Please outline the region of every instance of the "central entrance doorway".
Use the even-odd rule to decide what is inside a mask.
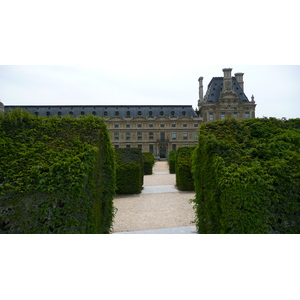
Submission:
[[[160,145],[159,148],[159,154],[160,158],[166,158],[167,153],[167,149],[166,145]]]

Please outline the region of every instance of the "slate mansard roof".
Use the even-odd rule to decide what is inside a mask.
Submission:
[[[5,106],[5,111],[19,107],[33,114],[40,116],[52,116],[56,115],[61,116],[68,115],[72,115],[75,117],[82,115],[92,114],[101,117],[106,117],[110,118],[115,117],[127,118],[140,117],[180,117],[184,116],[191,117],[199,117],[191,105],[172,105],[174,106],[166,105],[152,105],[135,105],[137,106],[129,105],[125,106],[125,105],[69,105],[68,106],[64,105],[58,106],[60,105],[48,105],[50,106],[44,105],[36,106],[38,105],[19,106]]]
[[[207,102],[218,102],[221,93],[223,88],[223,84],[224,78],[222,77],[213,77],[208,86],[208,87],[207,91],[204,97],[204,101]],[[239,102],[249,102],[248,98],[247,97],[240,86],[235,77],[232,77],[232,88],[236,93],[238,96]]]

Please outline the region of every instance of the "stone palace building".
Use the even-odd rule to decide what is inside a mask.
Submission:
[[[203,97],[203,77],[199,77],[199,97],[197,109],[193,109],[192,105],[82,105],[76,105],[70,106],[60,105],[36,105],[20,106],[16,105],[4,106],[0,101],[0,111],[8,111],[19,107],[37,116],[44,116],[48,117],[57,115],[58,117],[68,115],[75,117],[90,114],[104,118],[110,132],[112,144],[116,147],[136,147],[141,148],[143,152],[152,152],[157,159],[162,159],[166,158],[169,152],[183,146],[193,146],[197,144],[198,134],[198,128],[200,124],[212,121],[222,120],[228,117],[233,117],[239,120],[253,118],[255,117],[255,107],[254,96],[250,102],[244,92],[243,73],[236,73],[234,78],[231,74],[232,69],[223,69],[224,77],[213,77],[209,84],[205,95]]]

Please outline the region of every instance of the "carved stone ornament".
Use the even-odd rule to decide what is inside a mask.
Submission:
[[[230,90],[231,89],[231,85],[229,81],[227,81],[225,85],[226,89],[226,90]]]

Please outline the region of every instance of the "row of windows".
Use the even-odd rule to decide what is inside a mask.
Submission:
[[[209,115],[209,121],[214,121],[214,113],[210,112]],[[226,116],[225,112],[221,112],[221,120],[223,120],[227,117]],[[245,119],[250,119],[250,112],[245,112]],[[233,115],[234,118],[237,118],[238,117],[238,113],[236,112],[234,112]]]
[[[127,117],[129,117],[131,116],[131,112],[129,111],[127,111],[126,114]],[[117,116],[121,115],[120,114],[119,111],[115,111],[114,115]],[[153,112],[151,111],[149,111],[148,114],[149,116],[153,116]],[[58,116],[61,116],[63,112],[59,111],[57,113]],[[106,111],[104,111],[103,115],[106,116],[108,116],[108,112]],[[46,114],[48,116],[52,115],[51,114],[50,111],[47,111]],[[138,116],[141,116],[142,114],[142,112],[140,111],[137,112]],[[162,116],[164,115],[164,111],[160,111],[160,116]],[[183,111],[180,113],[184,116],[187,114],[185,113],[187,112]],[[70,110],[69,115],[74,115],[74,112]],[[174,116],[175,116],[175,111],[171,111],[171,115]],[[96,111],[93,111],[92,114],[96,116],[97,115]],[[80,112],[81,115],[85,115],[85,112],[83,111]],[[39,114],[39,112],[35,112],[35,115],[38,116]]]
[[[130,123],[126,123],[125,127],[130,129],[131,125]],[[114,128],[119,128],[119,123],[115,123],[114,126]],[[137,123],[137,127],[140,128],[142,128],[142,123]],[[165,123],[160,123],[160,127],[163,128],[165,127]],[[177,127],[176,124],[177,123],[173,123],[172,122],[171,127]],[[188,123],[184,123],[183,122],[182,127],[188,127],[187,124]],[[149,123],[148,125],[150,128],[153,127],[153,123]],[[194,123],[194,127],[196,128],[198,127],[198,123]]]
[[[127,117],[129,117],[131,116],[131,112],[129,111],[127,111],[126,114]],[[115,111],[114,115],[117,116],[121,115],[120,114],[119,111]],[[108,116],[108,112],[106,111],[104,111],[103,114],[104,116]],[[153,112],[151,111],[149,111],[148,114],[149,116],[153,116]],[[140,111],[138,111],[137,115],[140,116],[142,115],[142,112]],[[164,115],[164,111],[160,111],[160,116],[162,116]],[[187,114],[185,113],[187,112],[183,111],[180,113],[184,116]],[[175,111],[171,111],[171,115],[174,116],[175,116]],[[48,116],[50,116],[51,113],[49,111],[45,114]],[[96,111],[93,111],[92,113],[93,115],[97,115]],[[70,111],[69,114],[72,115],[75,113],[72,111]],[[80,114],[83,115],[86,113],[83,111],[81,111]],[[63,113],[59,111],[57,114],[60,115]],[[37,115],[40,113],[36,112],[34,113]]]
[[[188,133],[189,132],[186,131],[182,132],[182,136],[183,140],[187,140],[188,138]],[[154,132],[148,132],[148,139],[150,140],[154,140]],[[177,138],[177,131],[176,133],[175,131],[171,133],[171,138],[172,140],[176,140]],[[131,140],[131,132],[126,132],[125,134],[126,140]],[[117,141],[119,140],[119,132],[114,132],[114,140]],[[137,133],[137,138],[138,140],[142,140],[142,133],[143,132],[139,131]],[[194,134],[194,140],[198,140],[198,131],[195,131]],[[164,136],[164,132],[162,136],[161,134],[161,139],[165,139]]]
[[[148,146],[149,148],[149,150],[148,151],[152,153],[154,153],[154,145],[152,144]],[[175,151],[177,150],[177,146],[176,144],[172,144],[172,150]],[[142,149],[142,145],[140,144],[137,145],[138,148]],[[180,145],[180,147],[186,147],[189,145],[185,144],[184,145]],[[131,148],[131,145],[126,145],[126,148]],[[119,145],[116,145],[113,147],[118,148],[119,148]],[[134,146],[132,147],[137,147],[135,146]]]
[[[130,117],[132,112],[128,111],[126,112],[126,116]],[[153,111],[150,110],[148,113],[149,116],[153,116]],[[119,111],[115,111],[115,116],[120,116]],[[139,111],[138,110],[137,115],[141,116],[143,112]],[[181,113],[184,117],[186,115],[186,111],[182,111]],[[171,116],[175,116],[175,111],[171,111]],[[160,111],[160,116],[163,116],[164,115],[164,111]],[[104,116],[107,116],[108,114],[108,113],[106,110],[104,113]]]

